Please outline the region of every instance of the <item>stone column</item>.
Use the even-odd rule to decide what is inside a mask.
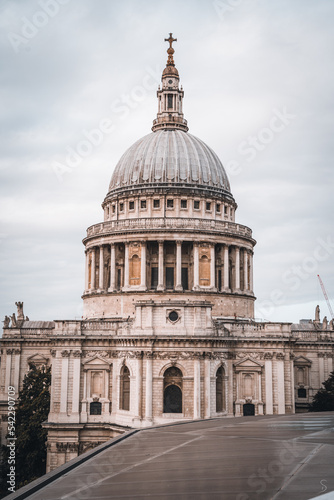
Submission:
[[[73,356],[73,383],[72,406],[72,414],[75,414],[79,415],[79,406],[80,384],[80,380],[81,356],[81,352],[79,351],[74,351]]]
[[[142,386],[142,358],[140,353],[138,353],[136,357],[136,403],[135,414],[138,419],[141,419],[141,408]]]
[[[116,275],[116,256],[115,245],[113,242],[110,246],[110,287],[108,291],[111,292],[115,291],[116,285],[116,279],[115,281]]]
[[[234,399],[233,396],[234,374],[233,365],[233,360],[228,360],[227,362],[228,368],[228,372],[227,391],[226,408],[228,413],[231,417],[234,413],[233,404]]]
[[[103,291],[104,289],[104,282],[103,284],[104,278],[104,249],[103,245],[100,246],[99,259],[99,287],[98,291]]]
[[[292,413],[295,413],[295,388],[294,369],[294,363],[293,356],[292,359],[290,361],[290,365],[291,383],[291,399],[292,409]]]
[[[91,289],[92,291],[95,290],[96,286],[95,273],[95,248],[93,248],[91,254],[92,261],[91,266]]]
[[[164,289],[164,242],[162,241],[158,241],[159,247],[159,251],[158,270],[158,281],[157,290],[159,291],[163,291]]]
[[[210,259],[211,257],[210,264],[210,287],[215,290],[216,289],[215,284],[215,245],[213,244],[210,249]]]
[[[51,368],[51,377],[50,398],[50,414],[54,413],[55,390],[56,381],[56,377],[58,373],[57,367],[56,365],[58,361],[57,357],[56,359],[57,351],[54,349],[50,349],[50,353],[52,357]]]
[[[125,242],[125,247],[124,266],[124,285],[123,290],[128,290],[129,288],[129,243],[127,242]]]
[[[228,245],[225,245],[224,248],[224,289],[225,291],[229,290],[229,249]]]
[[[326,380],[324,366],[324,354],[322,353],[318,353],[319,372],[319,387],[321,387],[321,384]]]
[[[204,412],[204,418],[210,418],[211,416],[211,403],[210,405],[211,399],[211,364],[210,357],[205,357],[204,364],[204,395],[205,399]]]
[[[284,360],[280,358],[276,360],[277,372],[277,385],[278,391],[277,389],[278,409],[278,414],[285,414],[285,390],[284,369]]]
[[[266,359],[265,362],[265,404],[266,412],[265,410],[266,415],[272,415],[273,413],[273,397],[272,376],[272,360],[270,359]]]
[[[119,379],[118,374],[119,368],[117,360],[114,360],[112,366],[112,392],[111,396],[112,402],[112,414],[116,414],[119,404],[119,396],[118,398],[119,390]]]
[[[142,290],[146,290],[147,289],[146,282],[146,241],[142,241],[141,244],[141,280],[140,287]]]
[[[13,385],[14,385],[17,396],[18,396],[19,390],[19,385],[20,365],[20,357],[21,353],[20,349],[15,349],[14,352],[15,355],[14,360],[14,378]]]
[[[252,253],[250,253],[249,258],[250,273],[249,280],[249,287],[251,292],[253,292],[253,257]]]
[[[89,289],[89,252],[87,249],[85,252],[85,292],[86,294]]]
[[[60,413],[66,413],[67,415],[67,404],[68,382],[68,378],[69,356],[69,351],[65,350],[61,352],[62,357],[61,380],[60,406]]]
[[[193,244],[194,270],[194,283],[193,290],[199,290],[199,244],[195,242]]]
[[[183,290],[182,283],[182,278],[181,280],[182,272],[182,241],[177,240],[176,243],[176,283],[175,290],[177,291],[181,291]]]
[[[151,353],[147,353],[148,358],[147,356],[146,363],[146,397],[145,412],[145,416],[146,420],[152,421],[153,413],[153,362],[152,358]]]
[[[244,249],[244,291],[247,291],[248,289],[248,254],[247,249]]]
[[[235,289],[236,291],[240,291],[240,249],[239,247],[235,247]]]
[[[5,382],[5,391],[7,394],[8,388],[11,384],[11,371],[12,353],[12,349],[7,349],[6,352],[6,363]],[[18,388],[15,387],[15,390],[18,391]]]
[[[200,386],[200,359],[195,357],[194,362],[194,409],[193,418],[198,420],[201,416],[201,409],[200,404],[201,402],[200,397],[201,399]]]

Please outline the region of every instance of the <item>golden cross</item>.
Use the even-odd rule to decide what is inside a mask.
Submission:
[[[170,46],[171,49],[172,47],[172,43],[177,41],[177,39],[175,38],[173,38],[172,33],[168,34],[170,35],[168,39],[166,37],[165,41],[169,42]]]

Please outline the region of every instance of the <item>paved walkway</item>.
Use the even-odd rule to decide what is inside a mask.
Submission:
[[[106,449],[35,493],[27,497],[31,500],[127,499],[188,500],[306,500],[334,490],[334,412],[327,413],[256,417],[225,418],[193,422],[143,430]],[[15,498],[19,492],[7,498]]]

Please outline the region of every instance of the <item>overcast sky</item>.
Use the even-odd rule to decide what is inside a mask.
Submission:
[[[1,0],[0,6],[1,44],[0,104],[1,108],[0,219],[1,282],[0,317],[16,312],[15,301],[24,301],[24,313],[32,320],[74,319],[82,317],[81,295],[84,288],[84,248],[81,242],[88,226],[101,221],[103,217],[101,206],[115,165],[125,150],[139,138],[149,133],[157,110],[156,91],[167,56],[165,39],[170,31],[177,38],[175,60],[185,92],[184,111],[191,133],[203,140],[217,153],[226,168],[238,207],[235,220],[250,227],[257,242],[255,249],[254,287],[257,298],[256,317],[274,321],[297,321],[301,318],[313,318],[316,304],[320,303],[321,317],[330,315],[316,276],[320,274],[334,305],[333,169],[334,5],[333,0],[223,0],[219,1],[189,0],[152,1],[74,0]],[[104,131],[98,137],[92,131],[102,126]],[[96,143],[87,148],[87,135]]]

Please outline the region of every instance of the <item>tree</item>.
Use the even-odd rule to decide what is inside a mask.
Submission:
[[[334,370],[330,375],[328,379],[321,384],[325,387],[322,388],[314,395],[313,400],[310,406],[309,411],[313,412],[330,411],[334,411]]]
[[[44,474],[46,470],[46,450],[47,430],[42,428],[42,422],[47,419],[50,408],[50,394],[49,390],[51,382],[51,368],[37,368],[32,365],[30,370],[25,376],[22,389],[19,393],[16,410],[16,417],[15,434],[16,440],[15,455],[15,480],[17,489],[37,478]],[[7,488],[7,475],[9,471],[9,466],[8,462],[9,450],[7,446],[2,446],[2,469],[1,473],[2,479],[2,497],[10,493]]]

